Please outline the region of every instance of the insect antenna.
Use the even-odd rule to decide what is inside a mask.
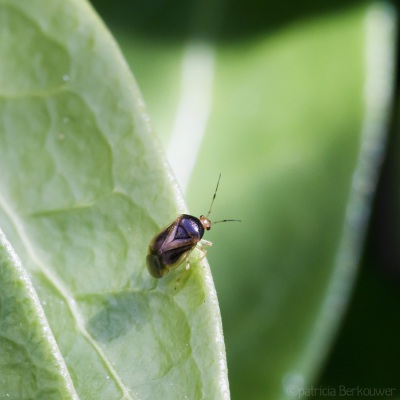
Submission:
[[[211,203],[210,208],[207,214],[207,218],[208,218],[212,210],[213,204],[216,197],[217,192],[221,176],[221,172],[219,175],[219,177],[217,183],[217,184]]]
[[[223,219],[225,220],[215,221],[212,222],[213,224],[225,222],[242,222],[241,220],[233,219]]]
[[[211,203],[210,208],[207,214],[207,218],[206,216],[207,220],[212,210],[213,204],[216,197],[217,191],[218,189],[221,176],[221,174],[220,172],[216,187]],[[216,223],[229,222],[241,222],[241,220],[231,219],[225,219],[223,220],[211,222],[214,224]]]

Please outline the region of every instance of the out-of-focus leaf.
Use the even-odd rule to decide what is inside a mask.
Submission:
[[[217,227],[212,240],[220,246],[221,255],[228,251],[228,259],[214,273],[222,310],[230,371],[231,392],[240,398],[253,389],[252,399],[287,397],[311,384],[328,350],[352,288],[371,197],[373,192],[382,148],[385,142],[384,129],[388,121],[390,102],[394,36],[392,15],[388,9],[377,7],[362,7],[300,23],[256,43],[244,43],[239,50],[234,47],[221,50],[216,78],[215,108],[189,191],[192,204],[199,205],[200,192],[196,184],[203,176],[210,177],[210,169],[223,172],[225,177],[214,213],[216,219],[238,217],[244,221],[241,227]],[[221,260],[211,252],[210,259],[218,266]]]

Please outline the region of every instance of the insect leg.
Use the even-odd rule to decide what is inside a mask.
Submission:
[[[198,250],[202,253],[201,259],[200,257],[199,262],[203,260],[206,257],[207,253],[206,247],[208,247],[212,246],[212,242],[202,239],[197,245]]]
[[[202,247],[211,247],[213,243],[204,239],[201,239],[199,246]]]

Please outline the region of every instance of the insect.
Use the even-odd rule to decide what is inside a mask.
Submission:
[[[190,268],[189,256],[196,246],[203,252],[202,260],[206,254],[204,247],[211,246],[212,243],[203,239],[204,232],[210,230],[212,224],[233,221],[240,222],[240,220],[227,219],[214,222],[211,222],[209,218],[219,185],[221,174],[220,174],[207,216],[202,215],[198,218],[194,216],[186,214],[181,214],[169,225],[164,228],[154,236],[150,243],[146,260],[148,270],[151,275],[156,278],[161,278],[171,270],[176,268],[186,260],[186,269]]]

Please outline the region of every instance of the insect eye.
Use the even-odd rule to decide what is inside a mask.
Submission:
[[[207,231],[211,229],[211,222],[208,218],[203,215],[200,216],[200,221],[203,226],[203,228],[207,230]]]

